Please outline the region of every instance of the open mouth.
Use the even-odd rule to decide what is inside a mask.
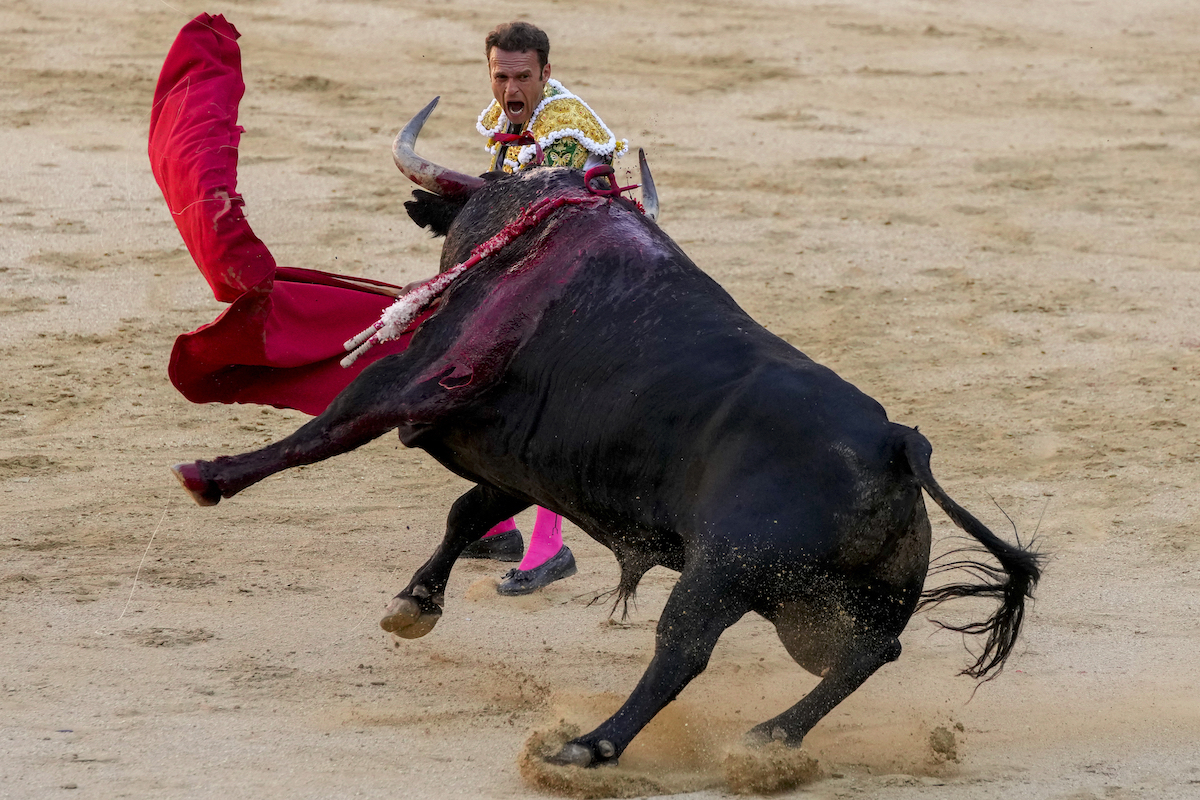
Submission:
[[[522,101],[509,101],[506,105],[506,110],[508,118],[520,117],[523,113],[527,105]]]

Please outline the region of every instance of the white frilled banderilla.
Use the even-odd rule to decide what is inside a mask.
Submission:
[[[398,338],[406,332],[411,324],[440,297],[453,282],[466,270],[499,251],[524,233],[546,220],[551,214],[564,207],[595,207],[636,186],[619,187],[613,182],[610,188],[594,188],[592,181],[600,177],[611,178],[613,171],[610,166],[602,165],[588,171],[584,180],[589,194],[576,196],[566,195],[541,198],[495,235],[474,249],[468,259],[428,280],[424,281],[397,299],[395,303],[384,311],[380,319],[345,343],[344,348],[350,353],[339,363],[347,368],[376,344]]]

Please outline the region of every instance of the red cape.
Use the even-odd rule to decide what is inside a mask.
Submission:
[[[349,368],[340,367],[344,342],[373,323],[393,301],[397,286],[300,268],[278,267],[266,246],[254,235],[242,211],[244,202],[236,192],[237,149],[243,129],[236,124],[238,104],[244,92],[236,29],[222,17],[202,14],[182,28],[165,61],[155,92],[149,132],[149,154],[152,170],[186,246],[219,301],[232,303],[216,320],[176,339],[168,369],[171,381],[190,401],[264,404],[318,414],[362,369],[380,357],[405,350],[418,321],[402,338],[376,346]]]

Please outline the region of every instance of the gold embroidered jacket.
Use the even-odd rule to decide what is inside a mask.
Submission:
[[[543,98],[522,131],[529,130],[542,146],[545,165],[582,168],[591,156],[608,163],[628,150],[628,141],[618,140],[592,109],[555,79],[549,79],[543,93]],[[494,160],[500,146],[493,137],[498,133],[505,132],[509,123],[499,104],[495,100],[480,114],[476,129],[489,139],[484,147]],[[518,148],[512,146],[506,154],[503,170],[510,173],[533,164],[536,154],[536,147],[530,145]]]

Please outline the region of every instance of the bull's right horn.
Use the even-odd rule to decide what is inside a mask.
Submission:
[[[659,203],[653,179],[643,149],[639,148],[639,165],[641,176],[642,202],[645,213],[652,221],[657,221],[659,213]]]
[[[393,155],[395,163],[402,173],[415,183],[431,192],[450,199],[467,199],[475,191],[485,184],[481,178],[456,172],[433,163],[417,155],[414,150],[416,140],[426,120],[441,98],[436,96],[426,107],[415,116],[398,134],[393,145]]]

